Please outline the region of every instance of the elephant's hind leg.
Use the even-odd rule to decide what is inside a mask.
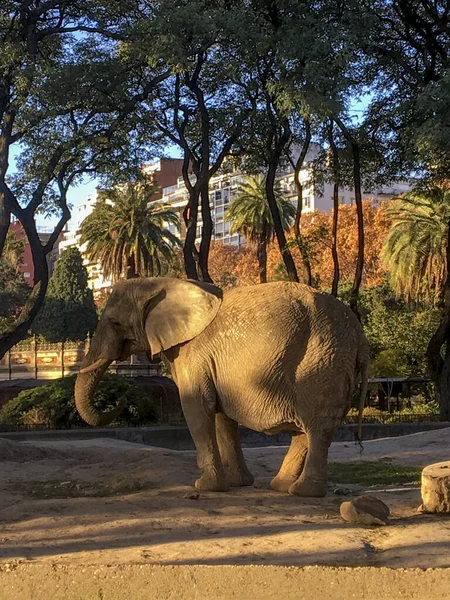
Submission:
[[[322,497],[326,495],[327,489],[327,469],[328,449],[332,438],[332,434],[325,434],[322,432],[308,432],[308,451],[305,462],[304,468],[299,478],[289,487],[288,492],[293,495],[304,497]]]
[[[216,435],[222,462],[227,471],[230,486],[236,487],[253,485],[254,477],[248,469],[242,451],[238,427],[238,423],[222,413],[217,413],[215,417]]]
[[[302,472],[306,458],[308,449],[307,436],[303,433],[293,433],[290,446],[277,475],[272,480],[270,485],[273,490],[281,492],[288,492],[290,487],[300,476]]]

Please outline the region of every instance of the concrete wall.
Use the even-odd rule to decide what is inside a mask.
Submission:
[[[91,428],[54,431],[40,431],[0,432],[0,437],[22,441],[89,439],[108,437],[126,441],[175,450],[194,450],[194,445],[187,427],[166,427],[104,428],[95,429]],[[450,422],[418,422],[416,423],[377,424],[364,424],[363,429],[363,436],[364,440],[388,437],[395,437],[425,431],[450,427]],[[290,444],[290,433],[283,432],[270,436],[241,427],[241,438],[243,447],[281,446]],[[334,441],[354,442],[357,425],[345,424],[340,427],[335,436]]]

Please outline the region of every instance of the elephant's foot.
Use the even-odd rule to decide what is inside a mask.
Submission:
[[[282,492],[288,492],[290,488],[297,478],[294,476],[284,476],[279,474],[273,478],[270,483],[270,487],[275,491]]]
[[[244,470],[229,470],[228,475],[229,483],[231,487],[240,487],[249,486],[253,485],[254,481],[254,477],[251,472],[246,469]]]
[[[324,497],[327,492],[327,485],[326,481],[315,481],[309,478],[302,478],[302,477],[290,485],[288,490],[289,494],[298,496],[303,497]]]
[[[219,475],[216,473],[204,473],[200,478],[195,481],[195,486],[197,489],[205,491],[222,492],[228,491],[230,486],[229,482],[227,478],[224,474]]]

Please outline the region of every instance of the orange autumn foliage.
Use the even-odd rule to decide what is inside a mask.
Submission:
[[[376,206],[368,199],[363,204],[365,240],[365,260],[363,284],[370,287],[381,283],[386,272],[380,260],[381,249],[389,228],[389,221],[386,214],[386,203]],[[332,214],[320,213],[305,215],[302,225],[302,233],[307,239],[312,236],[313,240],[319,226],[323,227],[323,238],[316,240],[311,243],[312,256],[311,263],[314,279],[322,289],[330,289],[332,283],[334,268],[331,251],[331,238]],[[342,204],[339,208],[338,235],[338,241],[337,246],[340,271],[340,282],[352,282],[354,277],[358,252],[358,237],[356,207]],[[302,263],[298,260],[299,271]]]
[[[217,242],[212,246],[210,256],[210,273],[215,283],[221,287],[229,287],[239,285],[250,285],[259,283],[257,259],[255,249],[249,246],[240,249]],[[308,244],[314,281],[315,285],[325,290],[330,290],[333,276],[333,264],[331,250],[332,213],[315,212],[302,215],[302,234]],[[380,260],[381,247],[389,229],[389,223],[386,213],[385,202],[378,207],[368,200],[364,204],[365,248],[365,266],[363,283],[369,287],[379,284],[383,279],[385,272]],[[358,249],[357,224],[356,210],[354,206],[341,205],[339,209],[338,248],[340,271],[340,282],[352,282],[355,272]],[[287,279],[278,245],[274,242],[269,245],[267,260],[268,280]],[[302,275],[302,263],[300,253],[291,234],[287,236],[291,245],[290,249],[297,267],[300,279]]]
[[[225,245],[220,242],[216,242],[212,244],[209,257],[209,270],[211,277],[216,285],[222,288],[238,286],[253,285],[259,283],[259,274],[255,248],[248,246],[239,248],[229,245]]]

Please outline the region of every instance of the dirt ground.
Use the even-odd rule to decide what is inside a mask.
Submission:
[[[373,487],[331,485],[325,499],[302,499],[271,491],[268,486],[287,448],[275,447],[245,449],[246,460],[256,478],[255,487],[236,489],[220,494],[203,492],[196,496],[193,483],[198,474],[194,453],[173,451],[113,440],[95,439],[86,441],[29,443],[0,439],[0,573],[15,576],[25,565],[47,569],[71,569],[79,565],[93,565],[97,568],[152,568],[156,565],[269,565],[302,567],[314,565],[337,567],[379,567],[428,569],[450,567],[450,517],[419,514],[417,509],[421,502],[419,486],[410,484]],[[450,459],[450,428],[401,437],[367,441],[362,456],[352,443],[333,443],[330,449],[330,461],[380,461],[421,466]],[[375,494],[390,506],[392,517],[390,524],[383,527],[363,527],[344,523],[339,515],[340,502],[362,493]],[[425,596],[401,594],[401,597],[444,598],[442,594],[433,596],[427,583]],[[339,487],[350,494],[344,497],[334,492]],[[347,594],[346,598],[379,597]],[[418,593],[419,587],[408,586],[411,594]],[[95,593],[92,598],[112,597]],[[448,573],[437,570],[424,573]],[[209,597],[239,597],[214,595]]]

